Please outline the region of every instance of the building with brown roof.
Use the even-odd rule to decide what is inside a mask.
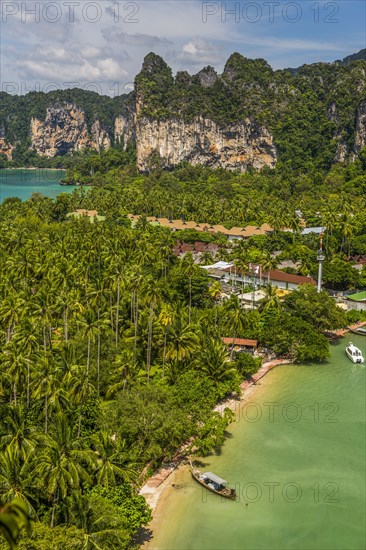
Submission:
[[[198,223],[193,220],[188,221],[180,220],[173,220],[166,218],[159,218],[154,216],[150,216],[145,219],[151,223],[157,223],[164,227],[168,227],[173,230],[194,229],[198,231],[205,231],[211,233],[221,233],[227,236],[229,240],[241,239],[250,237],[254,235],[263,235],[273,230],[268,224],[263,224],[259,227],[254,226],[226,228],[222,224],[211,225],[208,223]],[[128,218],[135,224],[142,216],[138,215],[128,214]]]

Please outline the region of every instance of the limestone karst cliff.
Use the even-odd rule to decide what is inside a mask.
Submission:
[[[211,67],[206,67],[193,76],[184,71],[173,76],[171,68],[156,54],[151,53],[146,56],[141,70],[135,80],[135,90],[128,95],[112,98],[81,90],[60,90],[46,94],[33,92],[21,97],[0,92],[0,155],[6,159],[28,157],[30,150],[42,157],[62,156],[87,148],[99,151],[113,147],[136,147],[138,169],[147,172],[159,156],[161,167],[172,168],[183,161],[191,163],[242,171],[252,168],[259,170],[265,167],[272,169],[279,163],[296,170],[304,170],[308,166],[328,167],[334,162],[352,161],[366,144],[366,60],[361,56],[351,56],[347,62],[323,63],[302,66],[297,69],[274,71],[264,59],[250,60],[237,53],[230,56],[221,75]]]
[[[0,155],[3,155],[8,161],[12,159],[12,153],[14,149],[14,147],[13,145],[6,142],[5,139],[0,137]]]
[[[31,147],[41,156],[53,157],[57,155],[63,155],[73,151],[79,151],[86,147],[95,149],[99,151],[102,147],[108,149],[111,143],[108,133],[101,126],[98,120],[93,123],[90,134],[88,131],[84,112],[74,104],[68,103],[63,105],[55,105],[47,109],[46,119],[42,121],[36,118],[32,118],[30,122],[30,130]]]
[[[244,171],[250,166],[260,170],[265,166],[274,167],[277,160],[277,154],[272,135],[258,124],[252,122],[248,119],[240,123],[221,126],[211,120],[200,117],[190,122],[180,120],[152,121],[146,118],[138,119],[136,128],[137,142],[137,164],[140,171],[148,171],[150,157],[155,153],[160,156],[164,167],[172,168],[183,161],[187,161],[194,165],[200,164],[216,168],[235,169]]]
[[[358,108],[356,117],[355,134],[355,153],[357,154],[362,148],[366,146],[366,100],[360,104]]]

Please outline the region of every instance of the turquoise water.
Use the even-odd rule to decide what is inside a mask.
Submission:
[[[322,550],[339,549],[356,550],[365,548],[365,417],[366,413],[365,384],[365,366],[354,365],[345,355],[345,347],[349,338],[366,353],[365,337],[351,336],[340,340],[331,350],[331,359],[324,365],[288,365],[276,368],[263,379],[254,394],[245,402],[236,422],[229,427],[228,437],[219,455],[202,459],[202,471],[211,471],[228,480],[231,487],[236,487],[239,497],[237,502],[228,501],[208,492],[191,479],[188,468],[184,467],[178,474],[174,484],[166,489],[156,511],[155,537],[147,545],[148,549],[191,550],[211,549]]]
[[[70,186],[60,186],[58,181],[65,176],[65,170],[49,170],[45,169],[29,170],[20,169],[12,170],[7,169],[5,170],[0,170],[0,202],[9,197],[17,197],[23,200],[27,199],[35,192],[40,193],[51,198],[55,198],[60,192],[71,192],[76,187]]]

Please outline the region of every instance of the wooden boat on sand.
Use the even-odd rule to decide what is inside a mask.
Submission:
[[[203,473],[199,470],[195,468],[194,469],[191,463],[191,474],[194,479],[201,485],[207,489],[221,496],[232,500],[236,500],[236,493],[234,489],[226,488],[226,483],[228,482],[211,472],[207,472]]]

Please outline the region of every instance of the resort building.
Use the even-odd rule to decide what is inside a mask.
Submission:
[[[258,346],[257,340],[250,339],[238,338],[223,337],[222,340],[224,344],[230,348],[234,345],[234,351],[236,352],[245,351],[253,353],[257,348],[257,344]]]
[[[266,294],[263,290],[259,289],[260,290],[256,290],[242,294],[239,294],[238,297],[239,300],[243,309],[249,309],[247,310],[255,309],[259,308],[266,295]]]
[[[316,281],[312,277],[308,276],[302,276],[288,273],[275,269],[268,272],[264,272],[261,274],[254,274],[254,281],[257,285],[264,284],[269,284],[283,290],[295,290],[301,285],[307,284],[316,285]]]
[[[263,235],[274,230],[267,223],[263,224],[259,227],[253,226],[226,228],[222,225],[211,225],[207,223],[198,223],[194,221],[186,221],[178,219],[174,220],[166,218],[160,218],[153,216],[147,216],[146,219],[151,224],[169,228],[174,231],[188,229],[193,229],[197,231],[202,231],[215,234],[223,234],[230,240],[239,240],[257,235]],[[139,215],[127,214],[133,225],[138,222],[142,216]]]
[[[240,274],[232,263],[221,261],[209,266],[202,266],[207,270],[209,277],[229,283],[231,282],[233,286],[239,284],[245,286],[252,285],[256,288],[269,284],[282,290],[296,290],[300,285],[307,284],[316,285],[316,281],[311,277],[292,274],[276,269],[262,272],[260,266],[251,265],[249,273]]]

